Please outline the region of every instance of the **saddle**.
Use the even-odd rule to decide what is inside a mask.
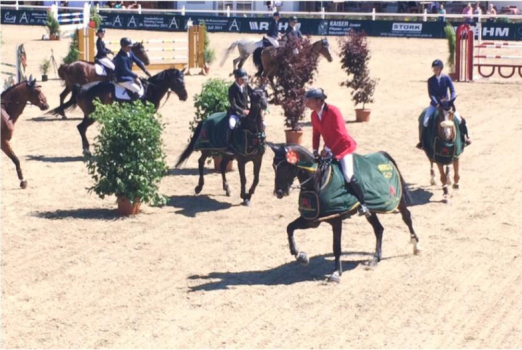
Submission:
[[[95,64],[95,71],[96,75],[104,77],[107,77],[109,81],[113,80],[114,78],[114,71],[109,69],[102,64],[98,59],[95,59],[94,66]]]
[[[127,102],[136,100],[140,99],[144,97],[146,93],[146,88],[144,85],[144,91],[143,95],[139,96],[138,94],[131,91],[122,86],[121,86],[114,82],[110,82],[114,90],[114,96],[116,101],[122,101]]]

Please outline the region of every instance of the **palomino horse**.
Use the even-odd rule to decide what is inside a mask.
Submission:
[[[240,175],[241,189],[241,199],[243,199],[243,205],[249,206],[251,198],[259,182],[259,175],[262,163],[262,159],[264,152],[264,141],[260,140],[259,146],[257,150],[251,154],[247,155],[236,153],[232,155],[226,153],[222,153],[222,159],[220,167],[223,185],[223,189],[229,197],[230,191],[226,178],[226,168],[229,162],[235,158],[238,162],[238,167]],[[241,119],[241,125],[240,130],[247,130],[254,134],[258,135],[264,133],[263,113],[266,109],[268,104],[264,87],[253,90],[251,98],[251,107],[250,112],[246,117]],[[178,168],[188,159],[194,150],[194,147],[201,133],[204,122],[200,122],[195,131],[188,146],[181,155],[174,167]],[[199,167],[199,180],[198,185],[195,189],[195,193],[199,194],[203,188],[204,184],[204,178],[203,174],[205,161],[213,152],[209,150],[203,150],[201,156],[198,161]],[[249,161],[253,162],[254,180],[248,193],[246,193],[246,185],[245,166]]]
[[[103,104],[111,104],[116,101],[114,94],[115,88],[114,84],[109,82],[95,82],[84,86],[74,85],[71,99],[61,108],[68,109],[73,108],[78,105],[84,113],[84,119],[77,127],[82,139],[82,144],[84,152],[89,152],[89,143],[86,136],[87,128],[95,122],[89,116],[95,109],[93,102],[98,97]],[[142,80],[146,91],[142,102],[150,102],[154,105],[156,109],[159,109],[161,100],[171,90],[175,92],[181,101],[186,101],[188,95],[185,87],[184,78],[184,71],[180,71],[176,69],[168,69],[157,74],[146,80]],[[55,115],[59,113],[60,107],[49,112]]]
[[[270,47],[266,48],[257,48],[254,52],[254,62],[258,71],[256,74],[257,77],[267,79],[270,83],[276,97],[277,97],[276,89],[274,81],[277,72],[278,64],[274,50],[278,49],[274,47]],[[325,37],[312,44],[312,49],[314,53],[321,55],[326,58],[331,63],[333,60],[330,49],[329,43],[326,37]]]
[[[20,186],[24,190],[27,186],[27,181],[24,180],[19,160],[13,151],[9,142],[13,136],[14,126],[17,120],[24,110],[28,101],[37,106],[43,111],[49,108],[46,98],[41,90],[40,86],[36,85],[36,81],[30,77],[29,81],[25,81],[15,85],[2,92],[1,97],[1,150],[12,160],[15,165],[19,180],[21,181]]]
[[[59,77],[64,81],[65,88],[60,95],[60,100],[59,113],[64,119],[66,118],[64,104],[65,99],[72,89],[75,84],[84,85],[97,81],[106,81],[111,77],[107,76],[96,75],[95,64],[91,62],[81,61],[76,61],[70,64],[63,64],[59,66],[58,73]],[[150,65],[150,60],[142,43],[138,42],[132,45],[132,51],[136,56],[139,59],[146,65]]]
[[[273,165],[275,173],[275,188],[274,193],[279,199],[288,196],[295,178],[297,177],[302,191],[314,191],[314,174],[297,166],[287,160],[287,153],[294,152],[298,159],[310,163],[314,162],[314,155],[303,147],[296,145],[269,145],[275,154]],[[333,230],[333,246],[335,261],[335,270],[329,278],[330,282],[339,282],[342,274],[341,251],[342,221],[355,213],[358,209],[354,208],[352,211],[318,220],[308,220],[300,216],[288,225],[287,230],[290,252],[300,264],[308,265],[309,260],[307,254],[299,250],[294,239],[294,230],[301,229],[317,228],[323,222],[330,224]],[[410,241],[413,245],[413,253],[418,254],[420,250],[418,237],[413,229],[411,215],[406,205],[411,202],[409,191],[401,174],[402,194],[398,208],[404,221],[410,231]],[[372,211],[371,216],[366,218],[373,228],[376,238],[376,249],[373,258],[368,264],[373,267],[377,266],[381,259],[382,251],[382,241],[384,229],[379,220],[376,213]],[[386,152],[380,152],[392,162],[399,171],[395,161]]]
[[[263,40],[245,39],[234,41],[231,45],[225,52],[225,54],[220,64],[221,68],[223,66],[226,60],[232,51],[237,47],[239,52],[239,56],[233,60],[233,69],[230,77],[236,69],[242,68],[247,59],[252,55],[257,48],[262,48],[263,44]]]

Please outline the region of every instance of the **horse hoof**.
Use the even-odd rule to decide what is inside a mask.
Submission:
[[[21,181],[20,185],[21,189],[26,189],[28,184],[26,180],[22,181]]]
[[[419,255],[421,252],[420,244],[416,243],[414,243],[413,248],[413,254],[415,255]]]
[[[62,116],[62,120],[67,120],[68,119],[67,116],[63,115]]]
[[[379,262],[379,259],[375,257],[371,260],[370,260],[366,266],[366,268],[367,270],[371,270],[378,266]]]
[[[246,199],[245,199],[242,204],[247,207],[250,207],[250,200]]]
[[[448,205],[451,204],[451,200],[448,198],[444,198],[443,201],[443,203],[448,204]]]
[[[231,192],[230,191],[226,191],[226,196],[229,197],[231,196]]]
[[[201,192],[202,188],[203,187],[197,186],[195,189],[195,194],[199,194]]]
[[[433,177],[430,181],[430,185],[433,186],[437,185],[436,184],[435,178],[434,180]]]
[[[460,184],[456,183],[454,184],[453,184],[452,188],[455,190],[459,190],[459,185]]]
[[[296,256],[296,258],[297,262],[305,266],[309,264],[309,259],[306,253],[304,252],[299,252]]]
[[[88,157],[92,156],[92,155],[89,149],[87,148],[86,150],[84,147],[83,152],[83,156],[87,158]]]
[[[337,272],[339,271],[335,271],[332,275],[329,276],[328,281],[329,282],[339,283],[341,282],[339,273]]]

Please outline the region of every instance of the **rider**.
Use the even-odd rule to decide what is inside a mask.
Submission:
[[[116,80],[119,85],[131,91],[133,94],[132,99],[139,99],[144,93],[143,87],[138,79],[138,75],[132,72],[133,61],[137,64],[150,79],[151,75],[146,68],[142,61],[140,60],[132,53],[131,49],[132,41],[128,38],[122,38],[120,41],[121,49],[114,58]]]
[[[97,54],[95,57],[101,65],[102,64],[107,70],[107,76],[111,76],[115,68],[114,64],[107,55],[110,54],[114,55],[114,52],[107,48],[106,47],[103,39],[105,35],[105,29],[100,27],[96,33],[98,37],[96,42]]]
[[[266,39],[269,41],[271,45],[277,48],[279,45],[278,38],[279,40],[279,25],[280,15],[277,11],[273,13],[273,21],[271,22],[267,32]]]
[[[228,110],[229,122],[229,128],[228,139],[230,142],[232,132],[238,125],[239,119],[249,114],[249,98],[254,90],[248,85],[248,76],[245,70],[240,68],[234,71],[235,82],[228,88],[228,98],[230,106]]]
[[[442,73],[443,62],[437,58],[432,64],[434,75],[428,79],[428,91],[431,102],[425,113],[422,127],[419,133],[419,142],[416,147],[422,150],[422,141],[425,130],[428,126],[430,118],[436,113],[437,109],[440,105],[440,103],[445,104],[450,100],[454,100],[456,97],[456,92],[454,86],[450,77]],[[455,111],[454,117],[458,121],[461,134],[467,146],[470,145],[471,141],[469,137],[465,119],[462,117]],[[447,91],[449,88],[451,95],[449,100],[448,99]]]
[[[294,37],[298,39],[302,39],[303,37],[302,33],[300,31],[297,27],[298,20],[296,16],[292,16],[292,17],[289,22],[289,25],[284,35],[286,37]]]
[[[313,129],[313,146],[315,158],[319,157],[318,151],[320,144],[320,138],[322,135],[325,146],[320,156],[325,157],[332,155],[339,161],[348,188],[352,194],[356,197],[360,204],[358,209],[359,215],[364,215],[369,217],[371,214],[365,203],[363,192],[354,174],[354,166],[353,153],[356,150],[357,144],[353,138],[348,134],[342,114],[337,107],[325,103],[326,96],[322,88],[313,88],[305,93],[305,103],[307,107],[313,110],[311,118]]]

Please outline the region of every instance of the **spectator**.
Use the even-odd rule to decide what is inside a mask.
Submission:
[[[128,9],[138,9],[139,7],[138,1],[133,1],[132,4],[131,3],[128,7]]]
[[[498,15],[497,14],[497,12],[493,3],[491,3],[488,10],[487,11],[487,15],[494,16]],[[493,17],[491,17],[487,19],[487,22],[495,22],[495,18]]]
[[[430,13],[435,14],[437,14],[439,12],[440,6],[438,2],[436,1],[432,2],[431,1],[430,8]]]
[[[439,14],[438,21],[441,22],[446,22],[445,17],[446,11],[443,4],[440,4],[440,7],[438,12]]]
[[[479,3],[476,3],[475,9],[474,12],[474,23],[479,23],[481,21],[480,17],[482,14],[482,10]]]
[[[467,6],[465,6],[462,12],[463,15],[465,15],[465,21],[466,23],[470,23],[472,22],[473,14],[473,9],[471,3],[468,3]]]

